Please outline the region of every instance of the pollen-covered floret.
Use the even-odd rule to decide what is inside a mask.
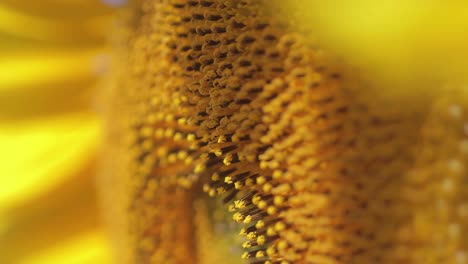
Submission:
[[[230,221],[243,225],[240,235],[245,240],[237,245],[245,251],[237,256],[252,264],[317,263],[458,263],[466,253],[466,195],[462,186],[466,186],[466,132],[460,133],[466,101],[448,108],[453,120],[438,114],[446,106],[434,106],[434,114],[428,114],[428,101],[402,101],[380,97],[343,64],[331,60],[326,52],[318,48],[266,10],[262,0],[171,0],[167,1],[139,0],[128,18],[128,26],[116,46],[121,49],[110,111],[110,154],[118,163],[111,175],[124,186],[126,225],[123,231],[128,236],[132,263],[201,263],[217,252],[200,249],[199,237],[212,238],[206,229],[207,222],[193,202],[205,193],[222,201],[225,205],[215,209],[232,213]],[[447,126],[440,127],[439,122],[447,122]]]

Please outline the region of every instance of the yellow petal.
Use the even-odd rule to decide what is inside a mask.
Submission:
[[[70,15],[59,18],[54,18],[49,16],[43,17],[32,14],[28,14],[21,10],[17,10],[0,3],[0,31],[8,33],[14,36],[24,37],[29,39],[53,42],[79,43],[88,42],[102,42],[105,38],[106,30],[109,26],[110,20],[108,15],[96,15],[92,17],[81,17],[74,14],[69,10],[65,13]],[[76,13],[83,13],[83,8]]]
[[[96,230],[92,230],[85,233],[80,234],[70,238],[57,246],[34,255],[28,256],[25,260],[20,262],[22,264],[97,264],[95,263],[103,264],[112,263],[110,251],[106,237],[101,231]]]
[[[440,87],[440,82],[453,81],[467,82],[468,70],[468,16],[468,5],[463,1],[432,1],[428,2],[412,1],[372,1],[368,0],[348,1],[336,1],[295,0],[291,1],[276,1],[278,8],[286,8],[287,17],[295,21],[297,28],[308,32],[311,39],[322,47],[341,58],[345,62],[358,68],[359,74],[372,77],[370,81],[374,83],[377,89],[387,92],[391,90],[414,90],[427,93],[432,85]]]
[[[18,89],[20,87],[39,87],[53,83],[62,83],[66,81],[70,83],[85,80],[95,80],[102,64],[99,58],[103,58],[104,51],[102,48],[82,51],[72,50],[57,50],[45,52],[34,51],[9,54],[3,54],[0,63],[2,70],[0,73],[0,93],[6,90]],[[47,90],[47,86],[41,88]],[[61,88],[66,90],[66,87]]]
[[[95,153],[100,134],[98,123],[95,117],[89,114],[72,114],[63,116],[9,123],[8,124],[0,123],[0,185],[2,186],[0,194],[0,211],[10,206],[32,198],[56,185],[89,161],[91,154]]]
[[[88,155],[88,162],[84,163],[76,170],[66,175],[62,181],[39,193],[32,199],[15,204],[0,213],[0,244],[2,245],[0,257],[0,263],[17,263],[21,260],[27,259],[31,256],[43,255],[61,246],[72,238],[93,230],[100,228],[99,209],[97,202],[97,195],[94,186],[95,181],[94,177],[96,170],[96,153]],[[46,181],[47,176],[41,180]]]
[[[47,0],[39,1],[17,0],[2,0],[3,4],[11,9],[22,10],[23,13],[32,14],[38,16],[42,16],[55,18],[64,17],[76,17],[80,16],[84,17],[99,14],[110,14],[112,10],[104,2],[106,1],[96,0]]]

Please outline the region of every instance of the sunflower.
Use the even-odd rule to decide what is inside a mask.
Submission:
[[[468,174],[468,109],[466,4],[434,2],[426,5],[401,1],[377,4],[367,0],[336,4],[317,1],[215,0],[165,0],[103,1],[106,5],[80,0],[80,13],[75,2],[65,4],[50,0],[38,7],[33,4],[5,3],[5,21],[20,21],[4,28],[28,40],[9,39],[32,46],[35,52],[21,56],[10,51],[4,81],[12,92],[23,95],[25,104],[6,103],[8,127],[16,128],[5,137],[5,161],[8,175],[19,174],[16,178],[5,177],[9,192],[4,200],[6,262],[25,261],[100,263],[115,261],[122,263],[330,264],[335,263],[468,263]],[[111,241],[106,240],[98,219],[101,213]],[[88,108],[93,97],[100,118]],[[113,51],[107,53],[105,31]],[[117,18],[111,27],[108,23],[112,12]],[[24,149],[31,151],[31,158],[25,159]],[[64,85],[78,92],[73,97]],[[98,192],[93,189],[96,179]]]

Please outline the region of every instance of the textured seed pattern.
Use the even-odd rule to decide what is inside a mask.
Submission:
[[[103,198],[109,213],[123,263],[208,263],[206,238],[212,237],[207,229],[206,206],[195,201],[205,194],[221,200],[225,205],[218,209],[232,213],[232,221],[238,222],[245,252],[238,257],[252,264],[302,263],[321,264],[344,263],[468,263],[466,234],[468,213],[466,164],[467,158],[467,101],[452,95],[433,104],[423,96],[406,101],[399,98],[386,98],[358,81],[359,77],[327,57],[325,52],[313,46],[262,8],[263,1],[179,0],[141,0],[126,15],[126,26],[115,43],[118,61],[109,98],[108,124],[109,140],[104,167]]]

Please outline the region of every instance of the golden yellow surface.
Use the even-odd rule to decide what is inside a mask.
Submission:
[[[17,1],[1,0],[0,5],[0,263],[111,263],[110,249],[99,218],[96,192],[94,187],[98,153],[101,137],[101,123],[93,104],[99,80],[106,66],[106,31],[111,21],[112,10],[98,1]]]
[[[385,92],[396,90],[401,93],[411,90],[424,91],[426,86],[430,86],[434,83],[457,80],[466,83],[468,74],[468,51],[466,47],[468,43],[468,7],[464,1],[406,1],[402,0],[394,1],[373,1],[369,0],[341,1],[291,0],[293,1],[274,1],[269,5],[278,10],[282,10],[282,14],[311,39],[322,47],[331,50],[345,62],[357,67],[359,72],[364,72],[370,75],[366,80],[378,87],[384,87]]]
[[[37,196],[66,179],[67,175],[72,175],[86,165],[97,150],[99,135],[99,127],[95,116],[83,114],[70,114],[65,116],[52,118],[44,118],[37,120],[11,122],[0,127],[0,139],[2,143],[2,163],[0,180],[6,187],[0,194],[0,210],[7,208],[11,204],[20,204]]]
[[[0,0],[0,263],[139,263],[250,264],[427,263],[468,264],[468,77],[468,5],[462,1],[403,1],[227,0],[106,0]]]

